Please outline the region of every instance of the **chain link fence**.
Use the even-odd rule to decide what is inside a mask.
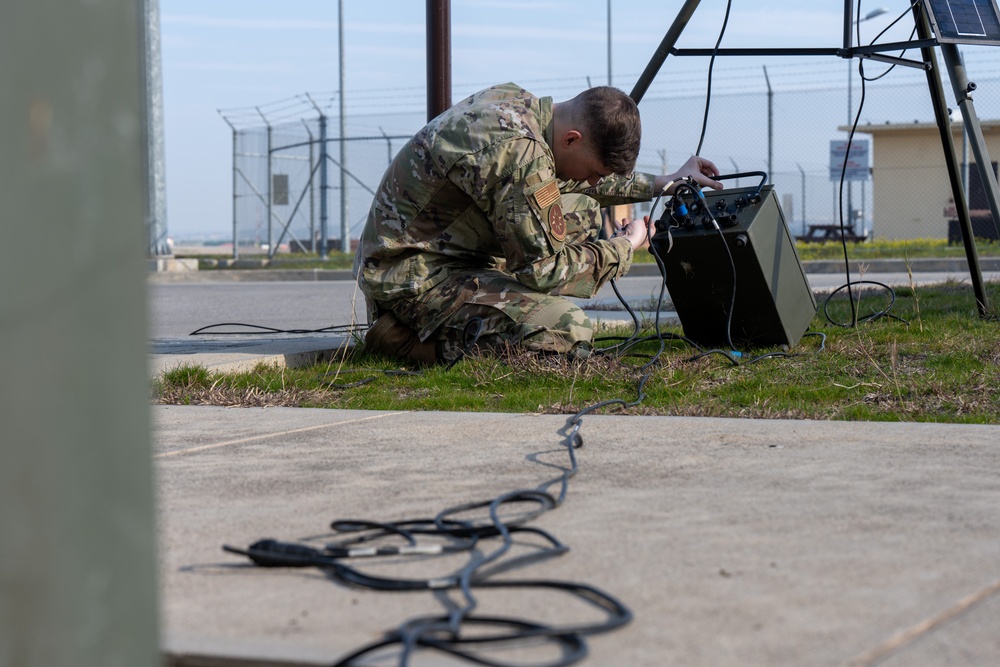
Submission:
[[[321,254],[355,247],[350,240],[358,238],[380,178],[395,152],[411,135],[381,133],[373,136],[338,135],[342,127],[309,94],[252,110],[219,111],[232,130],[233,174],[233,239],[234,257],[261,256],[274,257],[278,252]]]
[[[948,209],[951,192],[926,77],[922,71],[899,67],[890,76],[862,83],[854,63],[835,62],[844,82],[833,86],[827,65],[824,85],[803,79],[802,67],[761,65],[731,67],[729,81],[706,96],[704,71],[673,76],[668,65],[640,103],[645,128],[638,169],[662,174],[678,168],[699,147],[707,103],[708,111],[701,154],[713,160],[724,174],[763,170],[776,190],[792,234],[806,237],[812,227],[839,226],[841,220],[860,237],[885,239],[950,238]],[[377,110],[348,114],[343,125],[314,96],[304,95],[265,107],[221,112],[233,135],[233,254],[271,256],[278,252],[319,252],[343,247],[342,229],[354,240],[360,234],[377,185],[393,155],[424,123],[423,111],[385,112]],[[975,105],[992,155],[1000,155],[1000,111],[1000,72],[990,71],[976,79]],[[853,172],[858,180],[840,182],[840,169],[831,145],[845,142],[856,113],[859,118],[855,142],[867,142],[867,162]],[[523,84],[537,94],[566,100],[590,83],[581,79],[578,89],[566,84]],[[966,154],[961,121],[956,119],[953,130],[958,150]],[[726,182],[727,186],[752,185],[752,178]],[[970,208],[976,209],[981,198],[972,188]],[[979,180],[973,164],[967,182],[974,186]],[[455,89],[456,101],[474,91]],[[973,159],[969,153],[959,158],[967,165]],[[946,79],[946,98],[952,98]]]

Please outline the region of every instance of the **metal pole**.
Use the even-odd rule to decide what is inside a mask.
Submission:
[[[220,115],[224,121],[231,129],[233,134],[232,141],[232,216],[233,260],[238,259],[238,229],[237,204],[238,200],[237,193],[237,161],[238,135],[236,127],[225,116],[220,110]]]
[[[773,91],[769,79],[766,66],[763,66],[764,75],[767,87],[768,106],[768,172],[769,178],[772,178],[773,168]]]
[[[837,213],[839,205],[842,205],[842,200],[838,200],[837,184],[831,181],[832,190],[831,201],[832,203],[831,216],[830,220],[832,224],[836,224],[837,220]]]
[[[853,45],[854,8],[854,0],[844,0],[844,19],[843,48],[847,53],[846,57],[850,60],[850,51]]]
[[[451,97],[451,87],[450,0],[427,0],[426,7],[427,47],[427,117],[429,121],[452,106]]]
[[[272,257],[273,250],[272,209],[272,128],[265,115],[261,111],[258,106],[255,108],[264,121],[267,127],[267,145],[266,192],[267,228],[268,248],[267,253],[269,258]]]
[[[607,54],[608,76],[608,86],[612,86],[612,21],[611,0],[607,0]]]
[[[338,26],[339,32],[339,127],[340,141],[340,214],[341,218],[340,249],[342,253],[349,253],[351,248],[350,237],[350,227],[348,217],[348,198],[346,174],[347,163],[346,148],[344,73],[344,41],[343,18],[343,0],[338,1],[339,12]]]
[[[806,217],[806,176],[804,171],[799,163],[796,164],[799,170],[801,179],[801,204],[800,204],[802,211],[802,234],[805,235],[806,233],[807,222]]]
[[[635,102],[639,103],[683,31],[694,12],[700,4],[700,0],[685,0],[685,4],[681,8],[657,49],[634,87],[630,95]]]
[[[309,194],[310,247],[315,248],[316,235],[315,232],[315,205],[313,172],[315,155],[315,140],[306,120],[302,118],[302,122],[310,138],[309,145],[309,180],[308,184]]]
[[[275,250],[273,236],[273,201],[272,190],[273,170],[272,157],[273,131],[272,127],[268,124],[267,133],[267,209],[268,257],[273,257]]]
[[[387,164],[391,162],[393,157],[391,139],[380,125],[379,130],[380,132],[385,139],[387,144]]]
[[[861,194],[862,198],[861,203],[860,229],[860,233],[863,235],[865,232],[866,208],[866,181],[863,180],[861,183]]]
[[[847,123],[847,131],[849,137],[850,131],[853,121],[853,108],[852,101],[853,79],[853,58],[848,58],[848,83],[847,98],[848,102]],[[853,203],[852,199],[853,191],[853,180],[848,179],[846,184],[847,186],[847,198],[848,224],[853,230]],[[849,159],[850,147],[848,144],[844,159],[846,163]]]
[[[319,118],[320,138],[320,242],[319,258],[325,261],[328,257],[328,160],[327,137],[327,118],[322,113]]]
[[[977,165],[996,229],[1000,237],[1000,196],[996,175],[992,169],[992,164],[971,95],[977,86],[968,80],[963,62],[955,44],[940,44],[942,54],[951,79],[958,106],[962,110],[963,121]]]
[[[233,126],[233,157],[232,180],[232,217],[233,239],[233,260],[239,259],[238,219],[237,175],[237,158],[238,136],[236,129]]]
[[[159,0],[143,0],[145,26],[142,34],[145,60],[144,99],[148,130],[145,143],[145,162],[148,193],[146,205],[147,253],[150,258],[173,255],[167,242],[168,236],[166,205],[162,74],[161,57]]]
[[[854,18],[852,0],[845,0],[845,20],[844,47],[848,61],[848,84],[847,97],[848,111],[847,116],[848,136],[850,136],[850,130],[854,122],[854,116],[852,99],[853,89],[853,51],[854,27],[861,23],[886,13],[887,9],[881,7],[869,12],[863,17]],[[853,232],[854,229],[853,188],[853,180],[848,179],[847,183],[848,205],[848,223]],[[850,145],[845,155],[845,162],[849,159]],[[864,199],[864,184],[862,184],[863,192],[862,196]],[[862,229],[863,227],[863,214],[862,216]]]
[[[980,264],[974,240],[974,235],[967,202],[964,192],[953,138],[950,125],[950,118],[941,79],[938,73],[937,60],[932,47],[922,47],[921,52],[925,62],[931,66],[926,70],[926,75],[944,151],[944,155],[960,225],[962,229],[967,259],[980,317],[984,319],[989,318],[989,303],[985,288]],[[914,5],[913,10],[919,39],[929,39],[933,36],[926,14],[919,5]],[[992,177],[991,164],[986,168]],[[996,182],[993,178],[994,188]]]
[[[962,178],[964,187],[964,191],[967,201],[970,199],[970,180],[969,147],[969,134],[963,123],[962,134]]]
[[[325,261],[328,257],[328,211],[327,207],[328,189],[328,173],[327,122],[327,118],[323,111],[310,94],[306,93],[306,97],[315,108],[318,114],[319,129],[320,135],[319,142],[320,200],[320,240],[319,258]]]

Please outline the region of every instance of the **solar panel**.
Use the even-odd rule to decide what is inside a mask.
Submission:
[[[995,0],[924,0],[934,32],[939,42],[954,43],[1000,45],[1000,11]]]

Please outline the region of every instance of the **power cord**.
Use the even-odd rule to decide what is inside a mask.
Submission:
[[[495,580],[492,576],[529,563],[562,555],[569,549],[550,533],[525,524],[565,502],[569,480],[579,471],[575,451],[584,444],[579,433],[582,415],[601,405],[583,410],[568,421],[563,445],[569,459],[559,475],[532,489],[517,490],[488,500],[450,507],[433,517],[392,522],[334,521],[330,526],[341,538],[320,547],[271,539],[258,540],[246,548],[223,545],[225,551],[247,557],[260,567],[316,567],[324,570],[343,583],[383,591],[458,591],[463,599],[449,602],[449,614],[411,619],[381,639],[360,648],[339,659],[333,667],[347,667],[385,647],[400,646],[399,666],[406,666],[417,648],[431,649],[472,663],[502,667],[507,664],[489,658],[479,650],[519,642],[546,642],[556,646],[559,657],[537,667],[563,667],[580,661],[587,655],[586,636],[619,628],[632,620],[632,612],[614,597],[590,585],[554,580]],[[500,587],[561,591],[600,609],[605,617],[600,621],[559,626],[505,617],[476,615],[477,602],[474,591]],[[411,556],[422,557],[465,554],[467,563],[451,573],[427,578],[393,578],[368,574],[352,562]],[[516,533],[528,533],[542,539],[543,545],[533,544],[533,552],[508,558]],[[489,520],[460,518],[476,512],[488,511]],[[487,541],[498,537],[501,543],[493,548]],[[558,485],[557,495],[547,489]]]
[[[847,164],[851,149],[866,99],[866,82],[880,79],[889,73],[896,65],[891,66],[879,75],[869,79],[864,72],[864,58],[859,58],[858,66],[861,82],[861,99],[850,130],[839,182],[839,220],[841,235],[841,243],[844,257],[846,282],[828,295],[823,306],[824,315],[829,323],[835,326],[850,328],[856,327],[860,322],[870,322],[886,316],[908,324],[906,320],[889,314],[895,301],[895,292],[890,286],[876,281],[852,280],[846,234],[846,227],[843,206]],[[888,307],[871,315],[859,319],[858,308],[860,301],[860,292],[856,302],[853,287],[866,284],[884,288],[890,294]],[[829,305],[834,296],[846,288],[851,311],[851,318],[849,322],[836,321],[829,315]],[[915,0],[909,7],[877,35],[868,45],[873,45],[891,28],[910,12],[920,0]],[[860,42],[860,25],[856,24],[856,40]],[[861,0],[857,0],[857,14],[860,15]],[[853,215],[853,211],[849,211],[848,215]],[[907,49],[902,50],[901,57]],[[916,31],[915,26],[911,38]]]
[[[367,330],[367,325],[350,324],[334,325],[317,329],[281,329],[256,324],[238,323],[218,323],[201,327],[187,335],[246,335],[250,333],[277,334],[310,334],[333,333],[353,333]],[[252,331],[211,331],[213,329],[223,327],[241,327]]]
[[[715,60],[726,30],[731,10],[732,0],[727,0],[727,4],[723,23],[716,43],[711,56],[708,70],[707,81],[706,101],[700,138],[694,155],[700,155],[704,140],[707,127],[711,97],[712,87],[712,79]]]

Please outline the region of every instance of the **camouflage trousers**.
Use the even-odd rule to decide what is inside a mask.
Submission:
[[[594,329],[584,311],[567,298],[533,291],[520,284],[513,276],[500,269],[458,269],[433,288],[415,298],[369,304],[371,321],[380,312],[391,311],[399,321],[416,331],[422,341],[438,341],[438,352],[443,361],[449,362],[459,357],[473,339],[479,351],[496,351],[515,346],[530,351],[567,354],[576,357],[587,357],[590,352]],[[567,226],[567,243],[596,239],[601,223],[600,209],[594,199],[581,195],[563,195],[561,201]]]

